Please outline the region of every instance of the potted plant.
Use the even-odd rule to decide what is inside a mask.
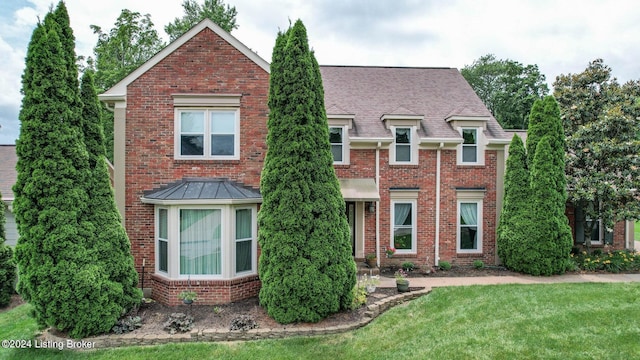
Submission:
[[[396,249],[392,247],[389,247],[385,248],[385,253],[387,258],[392,258],[396,251]]]
[[[361,279],[360,282],[362,286],[366,289],[367,293],[371,293],[375,292],[376,288],[380,283],[380,277],[377,275],[370,275],[364,274]]]
[[[407,272],[402,269],[398,269],[394,274],[396,281],[397,288],[398,292],[408,292],[409,290],[409,281],[407,278]]]
[[[189,290],[186,290],[181,292],[178,296],[178,298],[182,299],[184,303],[188,305],[193,303],[193,302],[197,300],[197,293],[193,291]]]
[[[365,256],[365,258],[366,262],[369,267],[374,268],[376,267],[377,263],[377,257],[375,253],[370,253]]]

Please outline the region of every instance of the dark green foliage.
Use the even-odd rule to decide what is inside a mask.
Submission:
[[[527,154],[529,154],[528,163],[529,168],[531,168],[537,144],[545,136],[550,136],[551,147],[561,153],[555,155],[553,158],[563,163],[557,162],[557,166],[564,165],[565,141],[564,131],[560,115],[560,109],[557,102],[553,96],[547,96],[541,100],[535,102],[531,110],[529,124],[529,128],[527,132]],[[564,186],[557,189],[560,191],[566,191]],[[566,184],[558,184],[559,186]]]
[[[530,110],[533,103],[547,94],[549,90],[546,84],[544,75],[540,73],[537,65],[525,65],[512,60],[498,60],[492,53],[481,57],[472,64],[461,69],[461,73],[504,129],[526,129]]]
[[[172,42],[202,20],[208,18],[218,25],[225,31],[230,32],[239,26],[235,23],[237,12],[235,8],[229,5],[225,5],[223,0],[204,0],[204,4],[201,6],[194,0],[184,0],[182,4],[185,13],[182,18],[175,18],[173,22],[165,26],[165,31],[169,36]]]
[[[108,248],[115,247],[111,242],[96,244],[96,230],[107,233],[111,228],[99,228],[93,223],[88,191],[91,185],[90,157],[86,150],[83,140],[79,91],[77,87],[77,69],[69,64],[68,45],[63,46],[59,35],[69,33],[70,29],[63,31],[62,26],[68,26],[68,19],[59,23],[52,14],[48,14],[44,23],[38,24],[32,35],[28,51],[22,91],[24,95],[20,114],[21,132],[16,144],[18,177],[14,189],[15,196],[14,207],[20,237],[15,252],[20,274],[18,290],[22,297],[33,305],[35,317],[40,324],[53,327],[76,338],[109,331],[124,309],[122,303],[132,301],[122,283],[112,281],[113,275],[121,265]]]
[[[514,135],[510,144],[506,167],[504,186],[505,191],[503,205],[497,232],[497,240],[498,254],[507,267],[511,267],[511,262],[514,261],[512,254],[516,251],[521,241],[530,232],[525,228],[514,226],[514,217],[517,217],[528,205],[530,193],[529,190],[529,173],[527,169],[527,159],[523,142],[518,135]],[[521,229],[525,233],[518,233]]]
[[[107,165],[105,159],[104,137],[101,124],[101,108],[97,98],[93,81],[93,74],[90,70],[83,73],[81,90],[83,129],[85,142],[89,157],[89,175],[87,183],[88,204],[88,219],[94,226],[95,234],[87,239],[87,247],[100,261],[108,276],[109,280],[123,287],[116,297],[110,300],[124,309],[128,309],[139,303],[142,295],[137,287],[138,277],[130,250],[130,243],[115,203],[113,191],[111,187]]]
[[[564,167],[560,168],[556,165],[557,161],[554,157],[557,152],[550,146],[550,137],[545,136],[538,144],[534,158],[530,181],[531,201],[528,213],[517,219],[521,222],[515,228],[523,232],[529,226],[529,232],[522,238],[518,237],[519,247],[515,249],[509,267],[515,270],[533,275],[548,275],[564,273],[569,265],[569,258],[572,245],[571,230],[564,212],[566,200],[566,193],[557,191],[558,183],[564,183]]]
[[[288,323],[302,321],[316,322],[336,311],[350,308],[356,282],[355,263],[352,257],[348,226],[344,213],[344,202],[332,164],[321,78],[318,65],[308,47],[306,30],[300,20],[286,32],[278,35],[274,49],[271,70],[267,145],[268,149],[261,178],[263,202],[259,216],[260,276],[262,283],[259,300],[270,316],[280,323]]]
[[[439,264],[440,269],[446,271],[451,269],[452,267],[451,263],[447,261],[440,261]]]
[[[5,204],[0,199],[0,307],[5,306],[10,302],[11,296],[14,292],[14,283],[16,275],[16,265],[13,259],[13,252],[12,248],[5,244],[6,237],[5,228]]]

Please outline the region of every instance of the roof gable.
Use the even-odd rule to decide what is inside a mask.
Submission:
[[[124,100],[126,96],[127,86],[137,79],[160,62],[202,31],[208,29],[215,33],[263,69],[268,73],[270,72],[270,67],[269,63],[229,33],[225,31],[209,19],[204,19],[184,34],[175,40],[160,51],[146,62],[132,72],[119,82],[99,96],[102,101],[117,100]]]

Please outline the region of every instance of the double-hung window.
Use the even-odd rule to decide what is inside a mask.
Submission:
[[[159,272],[168,273],[168,210],[165,208],[159,208],[158,211],[157,246],[158,270]]]
[[[394,159],[396,163],[412,163],[412,129],[409,127],[396,127],[394,132],[395,142],[394,141],[395,151],[395,159]]]
[[[485,194],[485,189],[466,189],[462,188],[456,190],[457,202],[457,217],[456,222],[457,232],[456,249],[458,253],[483,253],[483,201]]]
[[[613,232],[606,229],[603,225],[602,219],[591,219],[584,213],[584,209],[578,206],[575,209],[575,227],[576,243],[584,244],[585,240],[585,233],[591,228],[591,234],[589,237],[592,245],[596,245],[613,244]],[[593,204],[589,204],[588,207],[593,209]],[[583,224],[583,218],[585,221]]]
[[[214,109],[177,109],[177,126],[176,157],[184,159],[239,159],[239,111],[235,109]]]
[[[235,273],[249,272],[253,270],[253,250],[254,246],[253,225],[253,211],[251,208],[235,209]]]
[[[392,214],[391,218],[393,222],[392,231],[391,242],[390,246],[395,248],[398,254],[407,253],[416,253],[417,222],[416,209],[417,204],[416,200],[392,200]]]
[[[329,139],[331,146],[331,150],[333,157],[334,164],[343,164],[348,163],[345,154],[346,149],[345,142],[345,127],[341,126],[329,126]]]
[[[462,147],[462,163],[478,163],[478,128],[463,128],[462,131],[463,142]]]

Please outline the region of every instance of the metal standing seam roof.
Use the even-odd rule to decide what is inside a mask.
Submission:
[[[262,197],[259,190],[249,187],[237,182],[224,178],[183,178],[183,179],[156,189],[145,192],[143,199],[148,200],[164,201],[199,200],[255,200],[261,203]]]

